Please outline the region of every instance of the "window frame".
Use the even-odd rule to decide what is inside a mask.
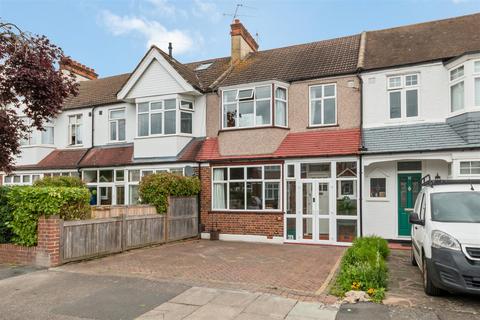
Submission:
[[[83,122],[83,115],[82,113],[79,113],[75,114],[69,114],[68,117],[68,146],[82,146],[84,142],[84,136],[83,138],[84,133],[83,128],[84,123]],[[73,144],[71,143],[72,139],[72,127],[74,127],[76,131],[78,126],[79,127],[83,130],[80,130],[82,134],[81,133],[82,136],[79,144],[78,141],[78,137],[75,133],[75,143]],[[71,118],[74,117],[75,119],[75,123],[70,123],[70,118]],[[80,123],[78,123],[78,116],[80,116]]]
[[[272,115],[274,120],[272,125],[279,127],[288,128],[289,124],[288,109],[288,90],[289,89],[284,86],[278,85],[274,85],[273,94],[273,102],[274,100],[273,107],[273,111]],[[285,102],[285,114],[286,118],[285,125],[276,124],[276,116],[277,100],[282,101],[280,102]],[[277,89],[281,89],[285,90],[285,100],[276,97],[276,93]]]
[[[234,166],[215,166],[211,167],[211,183],[210,188],[212,195],[212,199],[210,209],[217,212],[282,212],[283,208],[283,164],[273,163],[271,164],[258,164]],[[262,209],[248,209],[247,192],[247,182],[262,182]],[[245,209],[230,209],[230,183],[243,183],[244,189],[244,201]],[[265,187],[267,183],[278,183],[278,209],[265,209],[266,195],[266,189]],[[214,208],[214,185],[219,184],[226,185],[226,208]],[[265,179],[265,167],[269,167],[271,166],[275,166],[279,167],[279,171],[280,177],[277,179]],[[247,169],[253,167],[262,167],[262,174],[261,178],[247,178]],[[230,179],[230,168],[243,168],[243,179]],[[226,169],[227,175],[225,179],[220,181],[214,181],[214,169]]]
[[[169,97],[161,99],[153,99],[148,101],[136,102],[135,120],[136,124],[135,133],[135,139],[142,139],[156,137],[164,137],[180,135],[187,136],[192,136],[194,131],[194,119],[195,103],[193,99],[183,98],[179,96]],[[183,112],[192,113],[192,133],[186,133],[181,131],[181,113]],[[166,119],[165,114],[168,112],[175,112],[175,133],[165,133],[166,123]],[[152,134],[151,118],[153,114],[162,114],[162,122],[161,133],[156,133]],[[139,123],[139,114],[148,114],[148,135],[139,135],[140,126]],[[166,101],[170,100],[175,100],[175,108],[169,109],[165,108]],[[186,101],[192,103],[192,109],[184,108],[181,107],[181,101]],[[148,103],[148,111],[139,112],[139,105]],[[162,103],[162,109],[152,110],[151,105],[157,103]]]
[[[419,119],[420,115],[420,107],[421,103],[420,86],[421,83],[420,78],[420,72],[407,72],[409,73],[387,75],[386,80],[387,102],[388,109],[387,110],[387,119],[394,122],[397,121],[401,121],[414,120]],[[408,109],[407,102],[407,91],[417,91],[417,112],[416,116],[407,116]],[[395,92],[400,92],[400,117],[392,118],[391,115],[391,93]],[[400,78],[400,85],[396,86],[390,86],[390,79],[394,78]],[[407,84],[407,77],[411,76],[416,76],[416,84]]]
[[[338,101],[337,82],[331,83],[325,83],[319,84],[309,85],[308,96],[309,101],[308,105],[309,123],[309,127],[315,128],[316,127],[325,127],[334,126],[338,125]],[[325,87],[333,84],[335,93],[333,97],[335,101],[335,121],[332,123],[325,124],[325,108],[324,99],[332,99],[332,96],[326,97],[324,93]],[[322,119],[321,124],[313,124],[312,119],[313,121],[312,112],[312,101],[322,101],[321,107],[322,115],[321,121]],[[322,88],[322,98],[316,98],[312,99],[312,95],[311,92],[312,88],[318,87]]]
[[[480,176],[480,173],[472,173],[472,169],[480,169],[480,165],[478,166],[472,166],[473,161],[474,162],[479,162],[480,164],[480,160],[470,159],[466,160],[463,160],[459,161],[459,166],[458,164],[459,172],[458,170],[459,176]],[[468,163],[470,164],[468,168],[469,172],[470,173],[462,173],[462,163]]]
[[[463,64],[458,66],[457,66],[449,70],[448,69],[449,89],[449,107],[450,105],[449,111],[451,114],[455,114],[464,112],[466,107],[465,102],[465,82],[466,78],[465,71],[465,65]],[[452,87],[461,84],[459,83],[463,83],[463,106],[457,110],[453,110],[452,99]],[[463,70],[463,74],[453,79],[452,78],[452,73],[455,71],[460,69],[461,67]]]
[[[388,199],[387,184],[387,178],[385,177],[369,177],[369,187],[368,191],[369,196],[368,197],[369,200],[378,201],[384,201]],[[384,197],[378,196],[379,197],[372,196],[372,179],[383,179],[385,182],[385,195]]]
[[[126,115],[126,109],[127,108],[124,107],[120,108],[116,108],[108,109],[109,127],[108,125],[109,135],[109,142],[114,143],[120,142],[124,142],[127,140],[126,135],[127,126]],[[124,120],[125,122],[125,131],[124,135],[125,139],[121,140],[119,138],[119,120]],[[111,113],[115,111],[121,111],[125,112],[123,118],[113,119],[112,120]],[[111,139],[111,124],[115,122],[116,130],[116,139],[114,140]]]

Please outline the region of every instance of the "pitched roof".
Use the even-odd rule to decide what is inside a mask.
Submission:
[[[289,133],[282,142],[278,149],[274,152],[274,156],[279,157],[291,157],[304,156],[302,157],[318,156],[349,155],[358,154],[360,145],[360,129],[340,129],[338,130],[324,130],[308,132]]]
[[[79,90],[78,95],[74,97],[72,96],[67,99],[64,104],[64,109],[72,109],[86,107],[93,107],[93,106],[109,104],[118,102],[117,97],[117,93],[128,79],[131,74],[128,73],[120,75],[102,78],[94,80],[87,80],[79,82]]]
[[[78,163],[86,153],[89,149],[58,149],[54,150],[39,162],[39,163],[31,165],[24,165],[15,167],[17,170],[24,169],[73,169],[77,168]]]
[[[350,73],[356,72],[357,67],[357,63],[360,44],[360,35],[354,35],[345,37],[303,44],[251,53],[250,56],[235,66],[230,74],[221,82],[220,86],[227,86],[246,83],[258,82],[268,80],[279,80],[287,82],[303,80]]]
[[[90,149],[88,153],[84,157],[79,164],[79,167],[90,167],[113,166],[128,165],[132,163],[133,159],[133,145],[132,144],[128,145],[111,147],[97,147]]]
[[[204,142],[204,138],[194,138],[189,142],[177,156],[177,161],[188,161],[195,162],[196,160],[197,155],[200,151]]]
[[[445,59],[455,57],[467,52],[476,51],[480,50],[480,13],[464,16],[410,25],[375,31],[370,31],[366,33],[366,44],[364,69],[374,69],[423,62]]]
[[[421,151],[433,151],[445,149],[463,148],[475,146],[473,144],[469,144],[449,125],[445,123],[424,123],[420,124],[396,126],[373,128],[367,128],[363,130],[363,141],[364,145],[367,149],[364,153],[381,153],[398,152]]]

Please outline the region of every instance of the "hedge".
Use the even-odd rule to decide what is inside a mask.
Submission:
[[[388,279],[388,272],[386,260],[390,253],[387,241],[379,237],[372,236],[372,237],[357,238],[346,252],[342,259],[339,274],[332,289],[332,293],[338,296],[344,296],[347,291],[354,290],[361,290],[367,292],[374,302],[380,302],[384,297]]]
[[[14,218],[12,214],[13,210],[9,204],[8,205],[8,200],[7,196],[9,189],[8,187],[0,187],[0,243],[9,243],[13,235],[12,230],[8,227],[8,223]]]
[[[157,173],[144,177],[141,181],[139,187],[139,193],[142,203],[154,205],[160,214],[166,213],[168,206],[168,196],[193,196],[198,194],[201,188],[200,181],[197,177],[186,177],[168,173]]]
[[[33,185],[37,187],[80,187],[78,188],[86,187],[85,183],[79,178],[78,177],[60,176],[54,176],[52,177],[44,177],[43,179],[35,181]]]
[[[35,245],[37,241],[37,225],[39,216],[43,215],[47,216],[58,215],[65,220],[88,219],[90,215],[89,197],[90,199],[89,190],[85,188],[65,187],[45,187],[19,186],[21,187],[11,187],[7,194],[8,204],[13,208],[12,215],[12,220],[7,224],[13,233],[12,242],[20,245],[29,246]]]

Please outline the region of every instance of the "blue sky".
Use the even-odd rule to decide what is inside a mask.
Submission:
[[[102,77],[132,71],[146,51],[150,43],[154,43],[166,50],[169,41],[173,42],[175,57],[183,62],[187,62],[230,55],[229,26],[233,18],[223,13],[233,13],[238,2],[242,4],[239,17],[253,35],[257,34],[261,50],[331,38],[358,33],[364,30],[373,30],[473,13],[480,12],[480,0],[432,0],[428,1],[414,0],[330,0],[264,1],[240,0],[227,1],[201,0],[113,0],[103,1],[71,0],[0,0],[0,16],[2,20],[15,23],[23,30],[47,36],[73,58],[95,69]]]

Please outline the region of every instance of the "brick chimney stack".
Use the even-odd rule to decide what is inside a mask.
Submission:
[[[94,69],[88,67],[76,61],[69,58],[64,58],[60,63],[60,70],[63,72],[67,72],[75,75],[77,79],[77,81],[92,80],[99,78],[97,72],[96,74]]]
[[[231,26],[231,62],[233,63],[239,60],[243,60],[249,53],[257,51],[259,46],[255,40],[248,31],[242,24],[239,19],[235,19]]]

